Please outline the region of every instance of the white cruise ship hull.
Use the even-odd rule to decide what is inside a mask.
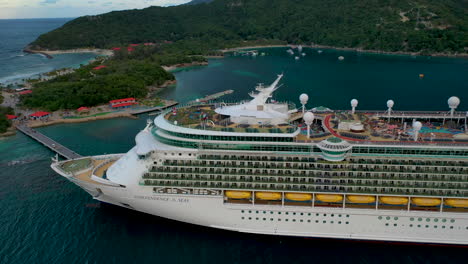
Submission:
[[[185,195],[177,194],[160,194],[154,193],[151,187],[137,186],[117,187],[97,185],[67,177],[76,184],[88,192],[97,200],[173,220],[204,226],[240,232],[288,236],[331,238],[385,241],[468,245],[468,219],[466,214],[454,213],[422,212],[387,210],[350,209],[323,207],[239,204],[225,203],[222,196]]]

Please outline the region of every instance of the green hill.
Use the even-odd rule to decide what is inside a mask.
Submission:
[[[403,51],[433,53],[455,53],[466,52],[468,37],[467,31],[468,25],[466,0],[280,0],[215,0],[205,4],[164,7],[152,7],[140,10],[119,11],[96,16],[84,16],[69,22],[60,28],[41,36],[30,45],[35,49],[67,49],[85,47],[107,48],[135,43],[171,41],[181,43],[189,43],[199,47],[195,52],[237,45],[242,41],[274,40],[283,42],[308,44],[312,43],[340,47],[349,47],[387,51]]]

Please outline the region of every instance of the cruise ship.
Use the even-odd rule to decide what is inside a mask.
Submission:
[[[358,101],[353,99],[349,110],[333,110],[322,106],[307,108],[308,94],[301,94],[298,98],[302,106],[298,108],[294,103],[273,100],[273,93],[280,87],[281,74],[269,85],[259,84],[249,95],[250,99],[236,103],[216,102],[195,102],[165,111],[152,120],[135,136],[136,145],[126,153],[86,157],[62,161],[55,158],[51,166],[55,171],[88,192],[96,200],[174,220],[198,225],[239,232],[287,236],[468,245],[468,153],[467,112],[456,111],[461,99],[454,96],[448,99],[450,111],[394,111],[394,100],[388,100],[386,109],[379,111],[363,111],[358,109]]]

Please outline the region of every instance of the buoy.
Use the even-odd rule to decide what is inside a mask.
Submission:
[[[344,57],[343,56],[339,56],[338,58],[340,61],[344,60]]]
[[[420,79],[421,78],[424,78],[424,74],[419,74]]]

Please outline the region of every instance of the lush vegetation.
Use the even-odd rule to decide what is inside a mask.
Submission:
[[[174,76],[170,73],[165,71],[161,66],[161,61],[167,61],[172,59],[171,55],[162,52],[158,53],[152,48],[139,47],[130,53],[125,50],[116,53],[113,58],[101,61],[97,61],[89,65],[83,66],[71,73],[56,77],[48,81],[35,83],[33,93],[22,96],[21,101],[23,106],[33,108],[39,108],[54,111],[60,109],[74,109],[84,106],[94,106],[107,103],[110,100],[129,97],[142,98],[146,97],[148,93],[148,86],[153,85],[160,85],[169,80],[174,80]],[[189,57],[181,56],[177,58],[184,62],[190,62],[201,58],[196,57]],[[98,69],[93,69],[103,64],[105,67]]]
[[[350,47],[388,51],[405,51],[429,53],[451,53],[464,52],[468,44],[468,25],[466,0],[279,0],[215,0],[210,3],[169,7],[152,7],[141,10],[133,10],[113,12],[102,15],[81,17],[69,22],[62,27],[39,37],[31,46],[37,49],[65,49],[83,47],[92,47],[107,48],[135,43],[172,41],[185,54],[203,54],[213,49],[236,46],[247,41],[273,41],[308,44],[313,43],[341,47]]]
[[[7,114],[14,114],[13,109],[10,107],[6,107],[0,106],[0,133],[4,133],[11,125],[11,121],[9,121],[6,117]],[[2,104],[4,99],[2,95],[0,93],[0,104]]]

